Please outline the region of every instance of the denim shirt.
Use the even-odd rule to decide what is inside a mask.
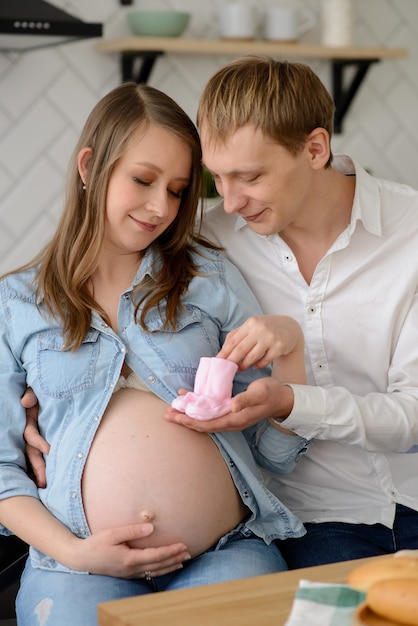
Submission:
[[[125,362],[149,387],[152,392],[169,404],[176,396],[179,388],[192,389],[200,357],[217,355],[228,331],[242,324],[249,316],[261,313],[259,306],[237,269],[217,251],[204,249],[194,255],[202,275],[194,277],[183,299],[184,311],[179,312],[176,330],[162,329],[165,304],[147,314],[148,333],[134,322],[132,288],[120,296],[117,335],[96,312],[92,314],[91,326],[79,350],[74,352],[64,349],[60,322],[42,315],[42,302],[36,302],[32,281],[35,271],[31,270],[8,276],[0,282],[1,305],[0,314],[0,395],[2,402],[0,423],[0,499],[21,495],[39,498],[55,517],[82,539],[90,534],[82,502],[81,479],[90,447]],[[211,435],[224,458],[238,491],[251,512],[246,527],[269,543],[274,539],[304,535],[302,523],[262,484],[257,463],[278,472],[289,472],[307,448],[307,440],[283,434],[264,421],[243,432],[225,432]],[[28,383],[39,399],[39,429],[52,448],[46,457],[47,487],[39,490],[26,473],[25,451],[22,433],[25,425],[25,412],[19,401]],[[133,287],[147,274],[153,276],[159,264],[159,257],[151,247],[146,253],[135,278]],[[251,368],[235,375],[233,394],[243,391],[253,379],[271,374],[269,369],[256,371]],[[31,548],[32,563],[38,567],[68,571],[65,567],[36,550]],[[8,529],[0,525],[0,533],[9,534]]]

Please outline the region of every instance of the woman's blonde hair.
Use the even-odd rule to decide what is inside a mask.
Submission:
[[[210,142],[224,142],[232,133],[246,125],[251,125],[261,130],[265,135],[284,147],[293,155],[297,155],[303,148],[309,134],[316,128],[324,128],[331,138],[333,125],[335,106],[331,96],[316,74],[306,65],[299,63],[282,62],[266,57],[247,56],[237,59],[224,66],[211,77],[203,91],[198,108],[197,117],[197,124],[199,128],[205,127],[205,138]],[[333,158],[331,154],[327,167]]]
[[[117,87],[100,100],[89,115],[70,162],[65,205],[61,220],[51,241],[32,261],[16,271],[40,266],[36,274],[36,292],[48,313],[62,322],[66,345],[73,350],[79,347],[90,327],[92,310],[96,310],[107,320],[106,314],[96,303],[89,287],[89,281],[98,265],[104,238],[107,187],[115,165],[122,156],[136,130],[154,124],[175,134],[189,147],[191,155],[190,183],[182,195],[179,211],[176,218],[154,243],[161,256],[161,266],[153,282],[148,276],[134,292],[137,313],[143,304],[138,320],[144,329],[147,311],[166,300],[165,326],[173,328],[181,302],[181,298],[193,276],[198,273],[191,255],[194,245],[199,242],[208,247],[214,247],[195,233],[195,223],[202,187],[201,149],[197,129],[186,113],[169,96],[149,86],[126,82]],[[85,190],[80,177],[77,160],[79,152],[85,147],[93,148]]]

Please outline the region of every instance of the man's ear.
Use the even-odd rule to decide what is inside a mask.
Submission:
[[[82,179],[84,185],[86,185],[88,181],[89,170],[91,159],[93,154],[93,150],[89,147],[85,147],[79,152],[78,157],[78,170],[80,175],[81,181]]]
[[[330,156],[330,140],[329,133],[323,128],[319,127],[316,128],[309,134],[307,142],[308,151],[311,159],[311,166],[315,169],[322,169],[328,161]]]

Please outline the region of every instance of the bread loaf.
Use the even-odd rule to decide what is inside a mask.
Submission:
[[[366,593],[366,600],[356,613],[355,619],[362,624],[382,623],[410,626],[418,626],[418,558],[403,553],[402,555],[378,557],[367,562],[354,569],[348,576],[347,583],[351,586]],[[366,611],[367,619],[362,621],[361,617]]]
[[[379,557],[364,564],[353,570],[348,576],[347,583],[358,590],[367,591],[372,584],[382,580],[391,580],[400,578],[405,579],[413,579],[417,585],[416,589],[418,593],[418,559],[405,556],[399,557],[390,556]]]
[[[392,620],[397,623],[409,626],[418,626],[418,578],[399,578],[395,579],[388,579],[373,583],[368,589],[367,594],[366,602],[369,608],[376,614],[388,620]]]

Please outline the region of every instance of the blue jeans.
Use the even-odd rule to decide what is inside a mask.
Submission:
[[[221,539],[216,546],[199,556],[185,563],[183,569],[172,573],[157,577],[148,582],[143,579],[128,580],[96,575],[88,575],[49,571],[33,568],[28,560],[22,578],[16,604],[17,608],[17,622],[19,626],[97,626],[97,604],[105,601],[147,594],[160,591],[180,589],[213,583],[233,580],[286,570],[286,565],[274,541],[268,546],[244,527],[240,527],[238,531],[234,531]]]
[[[401,505],[397,505],[394,527],[390,529],[381,524],[369,525],[334,522],[312,523],[304,523],[307,534],[300,538],[277,542],[287,563],[289,569],[294,569],[341,561],[349,560],[392,553],[402,549],[418,549],[418,512]]]

